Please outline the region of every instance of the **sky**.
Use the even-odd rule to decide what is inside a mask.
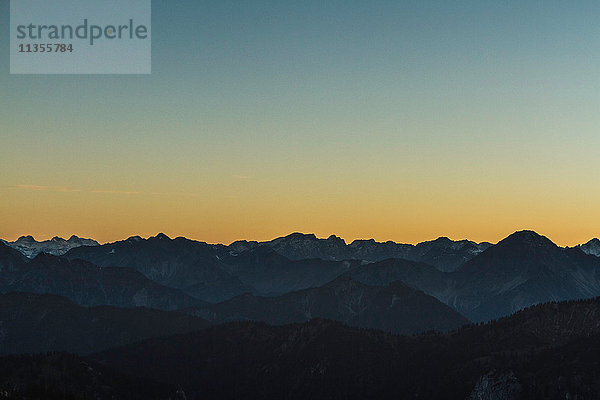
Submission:
[[[600,1],[426,1],[227,1],[156,0],[152,2],[152,75],[9,75],[9,4],[0,0],[0,237],[11,241],[28,233],[39,239],[75,234],[107,242],[134,235],[149,236],[159,232],[211,242],[228,243],[238,239],[265,240],[297,231],[326,237],[333,233],[346,239],[367,238],[413,243],[443,237],[495,242],[517,230],[533,229],[562,245],[575,245],[600,235]]]

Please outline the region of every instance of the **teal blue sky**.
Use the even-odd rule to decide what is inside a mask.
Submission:
[[[12,239],[22,234],[46,236],[77,234],[110,241],[131,234],[167,233],[224,242],[241,238],[266,239],[296,230],[339,235],[348,239],[367,237],[413,242],[444,235],[494,241],[517,229],[533,228],[564,244],[572,244],[600,235],[600,189],[598,181],[600,137],[600,3],[596,1],[419,1],[244,1],[153,1],[151,76],[24,76],[8,74],[9,5],[0,2],[0,119],[2,126],[0,155],[1,237]]]

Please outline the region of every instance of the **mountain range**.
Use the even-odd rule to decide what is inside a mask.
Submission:
[[[318,259],[333,261],[350,260],[380,261],[390,258],[399,258],[427,263],[447,272],[457,270],[463,263],[492,245],[487,242],[478,243],[467,240],[453,241],[446,237],[441,237],[435,240],[423,242],[416,245],[397,243],[392,241],[378,242],[372,239],[368,240],[356,240],[349,244],[339,237],[332,235],[326,239],[321,239],[312,234],[293,233],[289,235],[264,242],[250,241],[236,241],[228,246],[212,245],[216,247],[227,247],[230,252],[239,253],[262,246],[269,248],[291,260]],[[18,250],[31,259],[42,252],[54,255],[62,255],[74,248],[84,246],[96,246],[100,244],[92,239],[84,239],[74,236],[67,240],[56,236],[50,240],[38,242],[31,236],[22,236],[17,241],[11,242],[3,241],[9,246]],[[131,242],[142,239],[136,235],[127,240]],[[161,239],[168,238],[163,234],[158,234],[155,238]],[[116,246],[119,242],[108,244]]]
[[[62,295],[83,305],[145,306],[163,309],[179,309],[188,307],[206,309],[203,305],[228,302],[230,308],[234,303],[239,310],[209,313],[217,321],[257,319],[260,313],[250,314],[241,311],[268,302],[297,300],[292,309],[304,310],[293,318],[278,318],[283,322],[302,321],[299,315],[311,316],[301,298],[287,295],[309,289],[328,290],[326,286],[343,275],[365,285],[385,287],[397,281],[437,299],[472,321],[486,321],[508,315],[525,307],[544,302],[588,298],[600,295],[600,257],[592,255],[595,241],[573,248],[561,248],[545,237],[531,231],[519,231],[494,245],[466,241],[454,242],[444,238],[407,248],[420,251],[421,258],[437,260],[437,267],[425,262],[393,257],[378,261],[372,261],[405,247],[388,242],[384,244],[371,241],[356,241],[347,246],[340,238],[317,239],[314,235],[294,234],[268,242],[235,242],[230,245],[213,245],[184,238],[172,239],[163,234],[145,239],[138,237],[97,246],[82,246],[70,249],[60,258],[41,254],[29,262],[21,255],[6,248],[0,250],[0,268],[4,265],[14,270],[0,277],[0,291],[25,291]],[[456,271],[441,271],[440,266],[455,263],[458,252],[465,260]],[[347,323],[350,317],[340,314],[336,316],[329,314],[322,316]],[[370,257],[355,258],[357,250]],[[273,321],[272,316],[264,315],[264,320]],[[350,255],[349,259],[337,260],[344,255]],[[317,255],[324,258],[300,258]],[[14,271],[16,265],[25,266]],[[90,286],[84,290],[82,282]],[[347,300],[335,299],[340,304]]]
[[[172,239],[163,234],[145,239],[135,236],[119,242],[65,248],[64,255],[32,252],[0,242],[0,357],[0,399],[91,399],[232,399],[243,398],[332,399],[396,398],[459,399],[600,399],[600,370],[596,361],[600,353],[600,261],[597,239],[573,248],[563,248],[533,231],[518,231],[495,244],[440,239],[411,246],[390,242],[356,241],[348,245],[340,238],[317,239],[314,235],[294,234],[267,242],[235,242],[230,245],[214,245],[182,238]],[[22,353],[45,353],[28,357]]]
[[[268,247],[291,260],[318,259],[335,261],[346,260],[362,260],[372,262],[393,258],[398,258],[427,263],[434,266],[442,271],[449,272],[458,269],[463,263],[493,245],[487,242],[477,243],[467,240],[453,241],[446,237],[441,237],[435,240],[423,242],[416,245],[396,243],[392,241],[378,242],[372,239],[368,240],[356,240],[349,244],[339,237],[332,235],[326,239],[321,239],[312,234],[293,233],[287,236],[264,242],[248,241],[239,241],[232,243],[229,247],[234,253],[239,253],[262,246]]]
[[[545,237],[531,231],[522,231],[509,236],[477,257],[465,263],[457,273],[453,294],[445,301],[461,311],[471,319],[475,321],[504,316],[531,305],[544,302],[588,298],[600,295],[600,258],[586,254],[579,249],[560,248]]]
[[[123,307],[145,307],[170,310],[202,305],[203,302],[176,289],[161,285],[145,277],[137,271],[127,268],[102,268],[83,260],[73,260],[41,253],[30,261],[15,250],[0,243],[0,293],[17,292],[27,292],[41,294],[54,294],[63,296],[84,306],[107,305]]]
[[[45,253],[59,256],[64,254],[70,249],[82,246],[96,246],[100,244],[92,239],[80,238],[74,235],[67,240],[60,237],[56,236],[49,240],[43,241],[36,241],[31,235],[19,237],[15,242],[2,241],[7,245],[19,251],[28,258],[33,258],[40,253]]]
[[[221,259],[227,252],[224,246],[208,244],[183,238],[170,239],[163,233],[156,236],[145,239],[135,236],[123,241],[92,247],[80,247],[69,250],[64,257],[71,259],[83,259],[101,267],[125,267],[139,272],[149,279],[162,285],[178,289],[194,297],[205,301],[216,302],[253,290],[250,286],[244,284],[236,276],[229,273]]]
[[[383,285],[399,280],[410,286],[421,290],[454,308],[472,321],[486,321],[508,315],[526,307],[543,302],[588,298],[600,295],[600,257],[586,254],[578,248],[560,248],[547,238],[532,231],[520,231],[509,236],[463,264],[459,270],[451,273],[445,273],[425,264],[416,264],[402,260],[390,260],[362,266],[349,272],[355,279],[370,285]]]

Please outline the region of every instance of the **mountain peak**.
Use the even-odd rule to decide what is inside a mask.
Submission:
[[[373,245],[380,244],[374,240],[376,239],[371,238],[369,239],[355,239],[355,240],[351,242],[350,246],[354,247],[366,244],[370,244]],[[385,243],[394,243],[395,245],[395,242],[389,241]]]
[[[537,247],[558,247],[550,239],[531,230],[521,230],[523,231],[518,231],[510,235],[506,238],[502,240],[499,244],[524,244]]]
[[[325,285],[326,286],[337,286],[341,284],[346,284],[350,282],[356,283],[360,283],[354,279],[351,275],[352,274],[342,274],[336,278]]]
[[[154,238],[154,239],[163,240],[171,240],[167,235],[161,232],[162,233],[158,233]]]
[[[329,236],[327,240],[333,242],[337,242],[341,244],[346,245],[346,244],[345,240],[333,234]]]
[[[317,238],[315,234],[306,234],[298,232],[294,232],[286,236],[285,238],[290,239],[294,239],[299,240],[303,239],[304,240],[317,240]]]
[[[33,236],[29,235],[25,236],[22,236],[18,238],[16,242],[18,243],[23,242],[27,242],[31,243],[36,242],[36,241]]]
[[[594,238],[585,244],[577,246],[577,247],[581,249],[584,253],[593,255],[598,256],[600,257],[600,241],[598,238]]]
[[[56,256],[46,252],[39,252],[33,259],[33,261],[42,262],[52,260],[57,260],[61,258],[58,256]]]

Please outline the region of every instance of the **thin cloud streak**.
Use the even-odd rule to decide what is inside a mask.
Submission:
[[[65,187],[48,186],[38,185],[33,185],[20,184],[11,187],[13,188],[25,190],[41,191],[62,192],[80,192],[83,190],[77,189],[72,189]]]
[[[71,192],[88,193],[92,193],[127,194],[143,194],[143,192],[135,191],[108,190],[95,189],[93,190],[87,190],[57,186],[32,185],[26,184],[17,184],[19,185],[9,186],[9,188],[23,190],[37,191],[46,192],[61,192],[66,193]]]
[[[111,190],[91,190],[90,193],[103,194],[118,194],[133,195],[137,195],[144,194],[143,192],[137,191],[129,191]]]
[[[170,196],[201,197],[205,196],[201,193],[179,192],[147,192],[131,190],[92,189],[88,190],[54,186],[22,184],[17,184],[19,185],[8,186],[8,188],[13,189],[34,191],[43,192],[60,192],[64,193],[73,192],[83,193],[100,194],[134,195]]]

